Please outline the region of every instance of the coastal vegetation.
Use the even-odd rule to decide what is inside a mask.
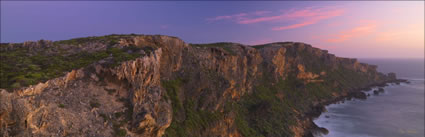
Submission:
[[[210,47],[220,48],[224,50],[229,54],[231,55],[235,55],[236,53],[232,50],[232,46],[235,45],[239,45],[239,44],[228,42],[217,42],[219,43],[215,43],[201,44],[191,44],[189,45],[193,47],[204,48],[212,48]]]
[[[143,55],[138,51],[143,50],[148,53],[153,49],[145,47],[146,48],[141,48],[134,46],[130,46],[122,48],[113,47],[111,46],[117,43],[113,36],[104,36],[102,37],[93,37],[73,39],[55,42],[55,46],[50,47],[40,50],[32,50],[26,47],[20,47],[12,50],[2,51],[0,55],[1,60],[0,73],[1,76],[0,81],[0,88],[8,89],[12,90],[18,88],[36,84],[40,82],[43,82],[53,78],[59,77],[72,70],[84,67],[88,65],[103,59],[109,58],[111,68],[112,67],[118,65],[120,62],[137,58]],[[66,44],[81,44],[85,42],[93,42],[93,40],[105,40],[101,42],[106,42],[110,45],[107,49],[91,52],[85,51],[75,52],[62,50],[61,45]],[[4,47],[8,45],[3,45]]]
[[[50,134],[60,136],[58,131],[66,129],[76,135],[99,136],[126,136],[130,135],[175,137],[188,136],[229,136],[262,137],[310,135],[314,126],[311,121],[312,117],[323,111],[322,106],[327,102],[346,97],[365,97],[360,90],[373,85],[381,85],[390,80],[396,80],[394,73],[390,77],[376,71],[376,67],[358,62],[354,59],[340,58],[304,43],[290,42],[281,42],[245,47],[241,44],[224,42],[207,44],[187,44],[177,38],[157,35],[153,36],[129,35],[110,35],[106,36],[81,38],[54,42],[42,41],[18,44],[2,44],[0,48],[2,53],[0,62],[1,88],[11,92],[15,90],[59,77],[74,69],[80,69],[85,75],[66,82],[59,78],[51,81],[61,82],[68,85],[42,84],[34,90],[28,90],[27,95],[35,95],[31,102],[21,101],[26,105],[34,107],[23,107],[5,108],[5,115],[24,115],[19,112],[32,112],[31,118],[36,119],[45,118],[38,111],[40,102],[52,103],[46,112],[61,112],[51,114],[57,116],[65,112],[64,119],[70,121],[83,120],[84,125],[94,125],[88,130],[105,128],[108,132],[95,132],[85,131],[85,126],[56,125],[48,128],[60,128]],[[26,96],[19,96],[6,92],[0,92],[0,98],[6,100],[3,106],[20,105],[18,101],[12,99],[27,100]],[[15,124],[7,128],[0,128],[0,132],[22,128],[24,124]],[[21,121],[27,118],[5,117],[8,121]],[[78,115],[84,112],[84,119],[74,119],[74,115]],[[133,60],[130,64],[116,66],[123,62]],[[162,52],[152,52],[160,47]],[[18,129],[9,133],[19,134]],[[89,65],[98,62],[100,66]],[[155,56],[142,57],[154,53]],[[34,133],[25,131],[25,135]],[[56,119],[49,119],[54,123]]]

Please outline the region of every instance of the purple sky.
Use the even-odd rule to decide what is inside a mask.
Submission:
[[[259,2],[235,1],[229,2],[219,1],[197,2],[172,2],[128,1],[124,2],[114,1],[99,1],[81,2],[65,1],[23,2],[1,1],[1,42],[20,42],[39,39],[60,40],[78,37],[97,36],[112,34],[127,34],[131,33],[144,34],[158,34],[176,36],[190,43],[203,43],[227,41],[248,44],[258,44],[281,41],[296,41],[308,43],[320,48],[328,50],[338,56],[362,58],[424,58],[424,1],[397,2],[385,1],[378,2],[366,1],[360,2],[338,1],[314,2],[288,2],[284,1],[272,2]]]

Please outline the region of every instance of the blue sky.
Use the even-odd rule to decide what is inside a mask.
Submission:
[[[144,34],[156,34],[176,36],[190,43],[202,43],[226,41],[248,44],[257,44],[280,41],[298,41],[311,44],[316,47],[327,49],[338,56],[357,57],[407,58],[416,57],[423,57],[423,50],[424,2],[346,2],[342,1],[310,2],[306,1],[300,2],[275,1],[263,2],[232,1],[184,2],[169,1],[163,2],[139,1],[91,1],[87,2],[65,1],[23,2],[1,1],[1,42],[20,42],[39,39],[60,40],[78,37],[97,36],[112,34],[127,34],[131,33]]]

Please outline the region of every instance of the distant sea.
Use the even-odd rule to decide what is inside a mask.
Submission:
[[[392,85],[385,87],[385,93],[374,95],[372,91],[368,91],[371,95],[367,100],[358,100],[344,101],[344,103],[332,104],[326,107],[327,111],[323,113],[316,119],[314,121],[319,127],[323,127],[329,130],[329,134],[325,135],[315,135],[318,137],[400,137],[424,137],[424,108],[425,110],[424,101],[424,74],[424,59],[359,59],[360,62],[371,64],[378,65],[378,71],[386,73],[391,72],[395,72],[398,78],[408,79],[411,83],[410,84]]]

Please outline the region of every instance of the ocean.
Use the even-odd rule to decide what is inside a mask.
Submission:
[[[424,101],[424,70],[424,59],[358,59],[361,62],[378,65],[378,71],[386,73],[391,72],[395,72],[398,78],[408,79],[411,83],[409,84],[403,83],[399,85],[393,84],[384,88],[385,92],[375,96],[372,91],[367,91],[371,96],[364,100],[356,100],[346,101],[335,104],[331,104],[326,107],[327,111],[323,113],[313,121],[320,127],[324,127],[330,131],[327,135],[315,135],[318,137],[424,137],[424,108],[425,110]]]

